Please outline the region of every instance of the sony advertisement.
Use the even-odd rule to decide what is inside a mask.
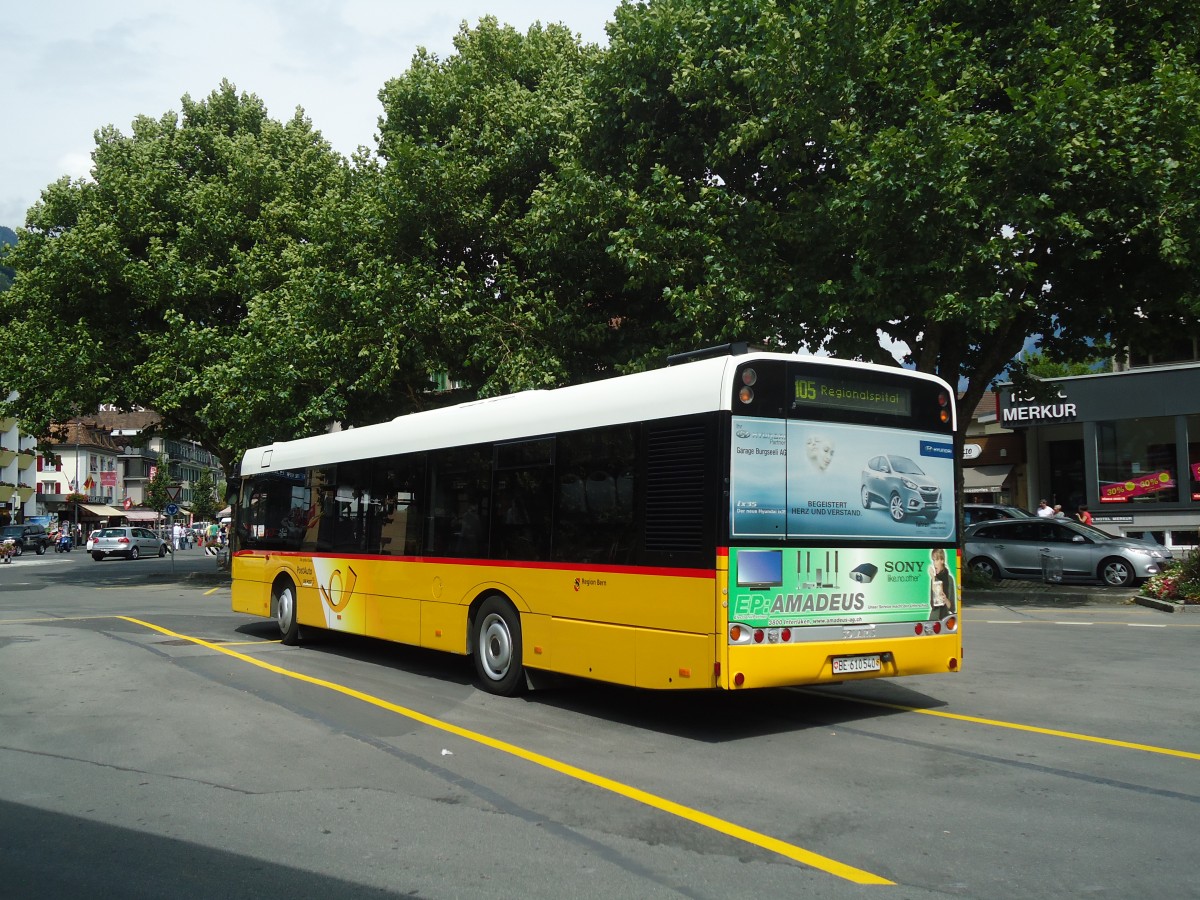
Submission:
[[[948,435],[824,422],[734,417],[731,450],[731,538],[844,538],[931,543],[955,540],[953,441]]]
[[[785,548],[730,548],[730,621],[758,628],[924,621],[944,619],[957,612],[957,553],[943,549]]]

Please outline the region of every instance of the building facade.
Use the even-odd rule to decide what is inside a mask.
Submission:
[[[35,469],[37,456],[35,450],[36,440],[21,433],[17,426],[17,420],[12,418],[0,418],[0,524],[25,521],[26,517],[36,515],[36,486]]]
[[[215,456],[194,442],[165,438],[152,432],[159,416],[151,411],[128,413],[109,408],[58,427],[62,436],[45,456],[36,452],[37,439],[20,433],[15,419],[0,419],[0,521],[24,522],[41,516],[56,521],[64,516],[87,526],[157,520],[158,513],[146,507],[147,487],[159,466],[166,464],[172,484],[178,487],[180,516],[188,520],[195,484],[204,472],[210,474],[219,492],[225,477]]]
[[[1200,544],[1200,363],[1185,363],[1047,380],[1048,391],[1036,397],[1022,396],[1010,385],[999,386],[998,418],[999,427],[1023,438],[1026,462],[1022,505],[1033,509],[1041,498],[1062,506],[1068,515],[1086,504],[1098,525],[1109,532],[1139,537],[1147,534],[1169,547],[1193,548]]]

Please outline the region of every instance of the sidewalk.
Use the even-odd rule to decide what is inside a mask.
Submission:
[[[1009,606],[1014,605],[1049,605],[1072,606],[1099,605],[1132,605],[1140,592],[1135,587],[1117,588],[1100,585],[1047,583],[1042,581],[1006,579],[989,588],[964,588],[962,592],[964,606],[981,605]]]

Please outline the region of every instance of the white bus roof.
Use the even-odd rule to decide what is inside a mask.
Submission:
[[[405,415],[386,422],[248,449],[243,458],[240,474],[294,469],[479,443],[522,439],[588,428],[730,409],[735,369],[753,360],[798,360],[858,371],[868,370],[932,381],[949,389],[939,378],[912,370],[813,356],[757,352],[692,361],[654,370],[549,390],[532,390]]]

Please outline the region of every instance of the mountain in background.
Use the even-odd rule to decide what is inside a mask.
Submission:
[[[7,290],[11,285],[15,274],[13,269],[0,265],[0,291]],[[0,226],[0,245],[16,244],[17,240],[17,236],[13,230],[5,226]]]

